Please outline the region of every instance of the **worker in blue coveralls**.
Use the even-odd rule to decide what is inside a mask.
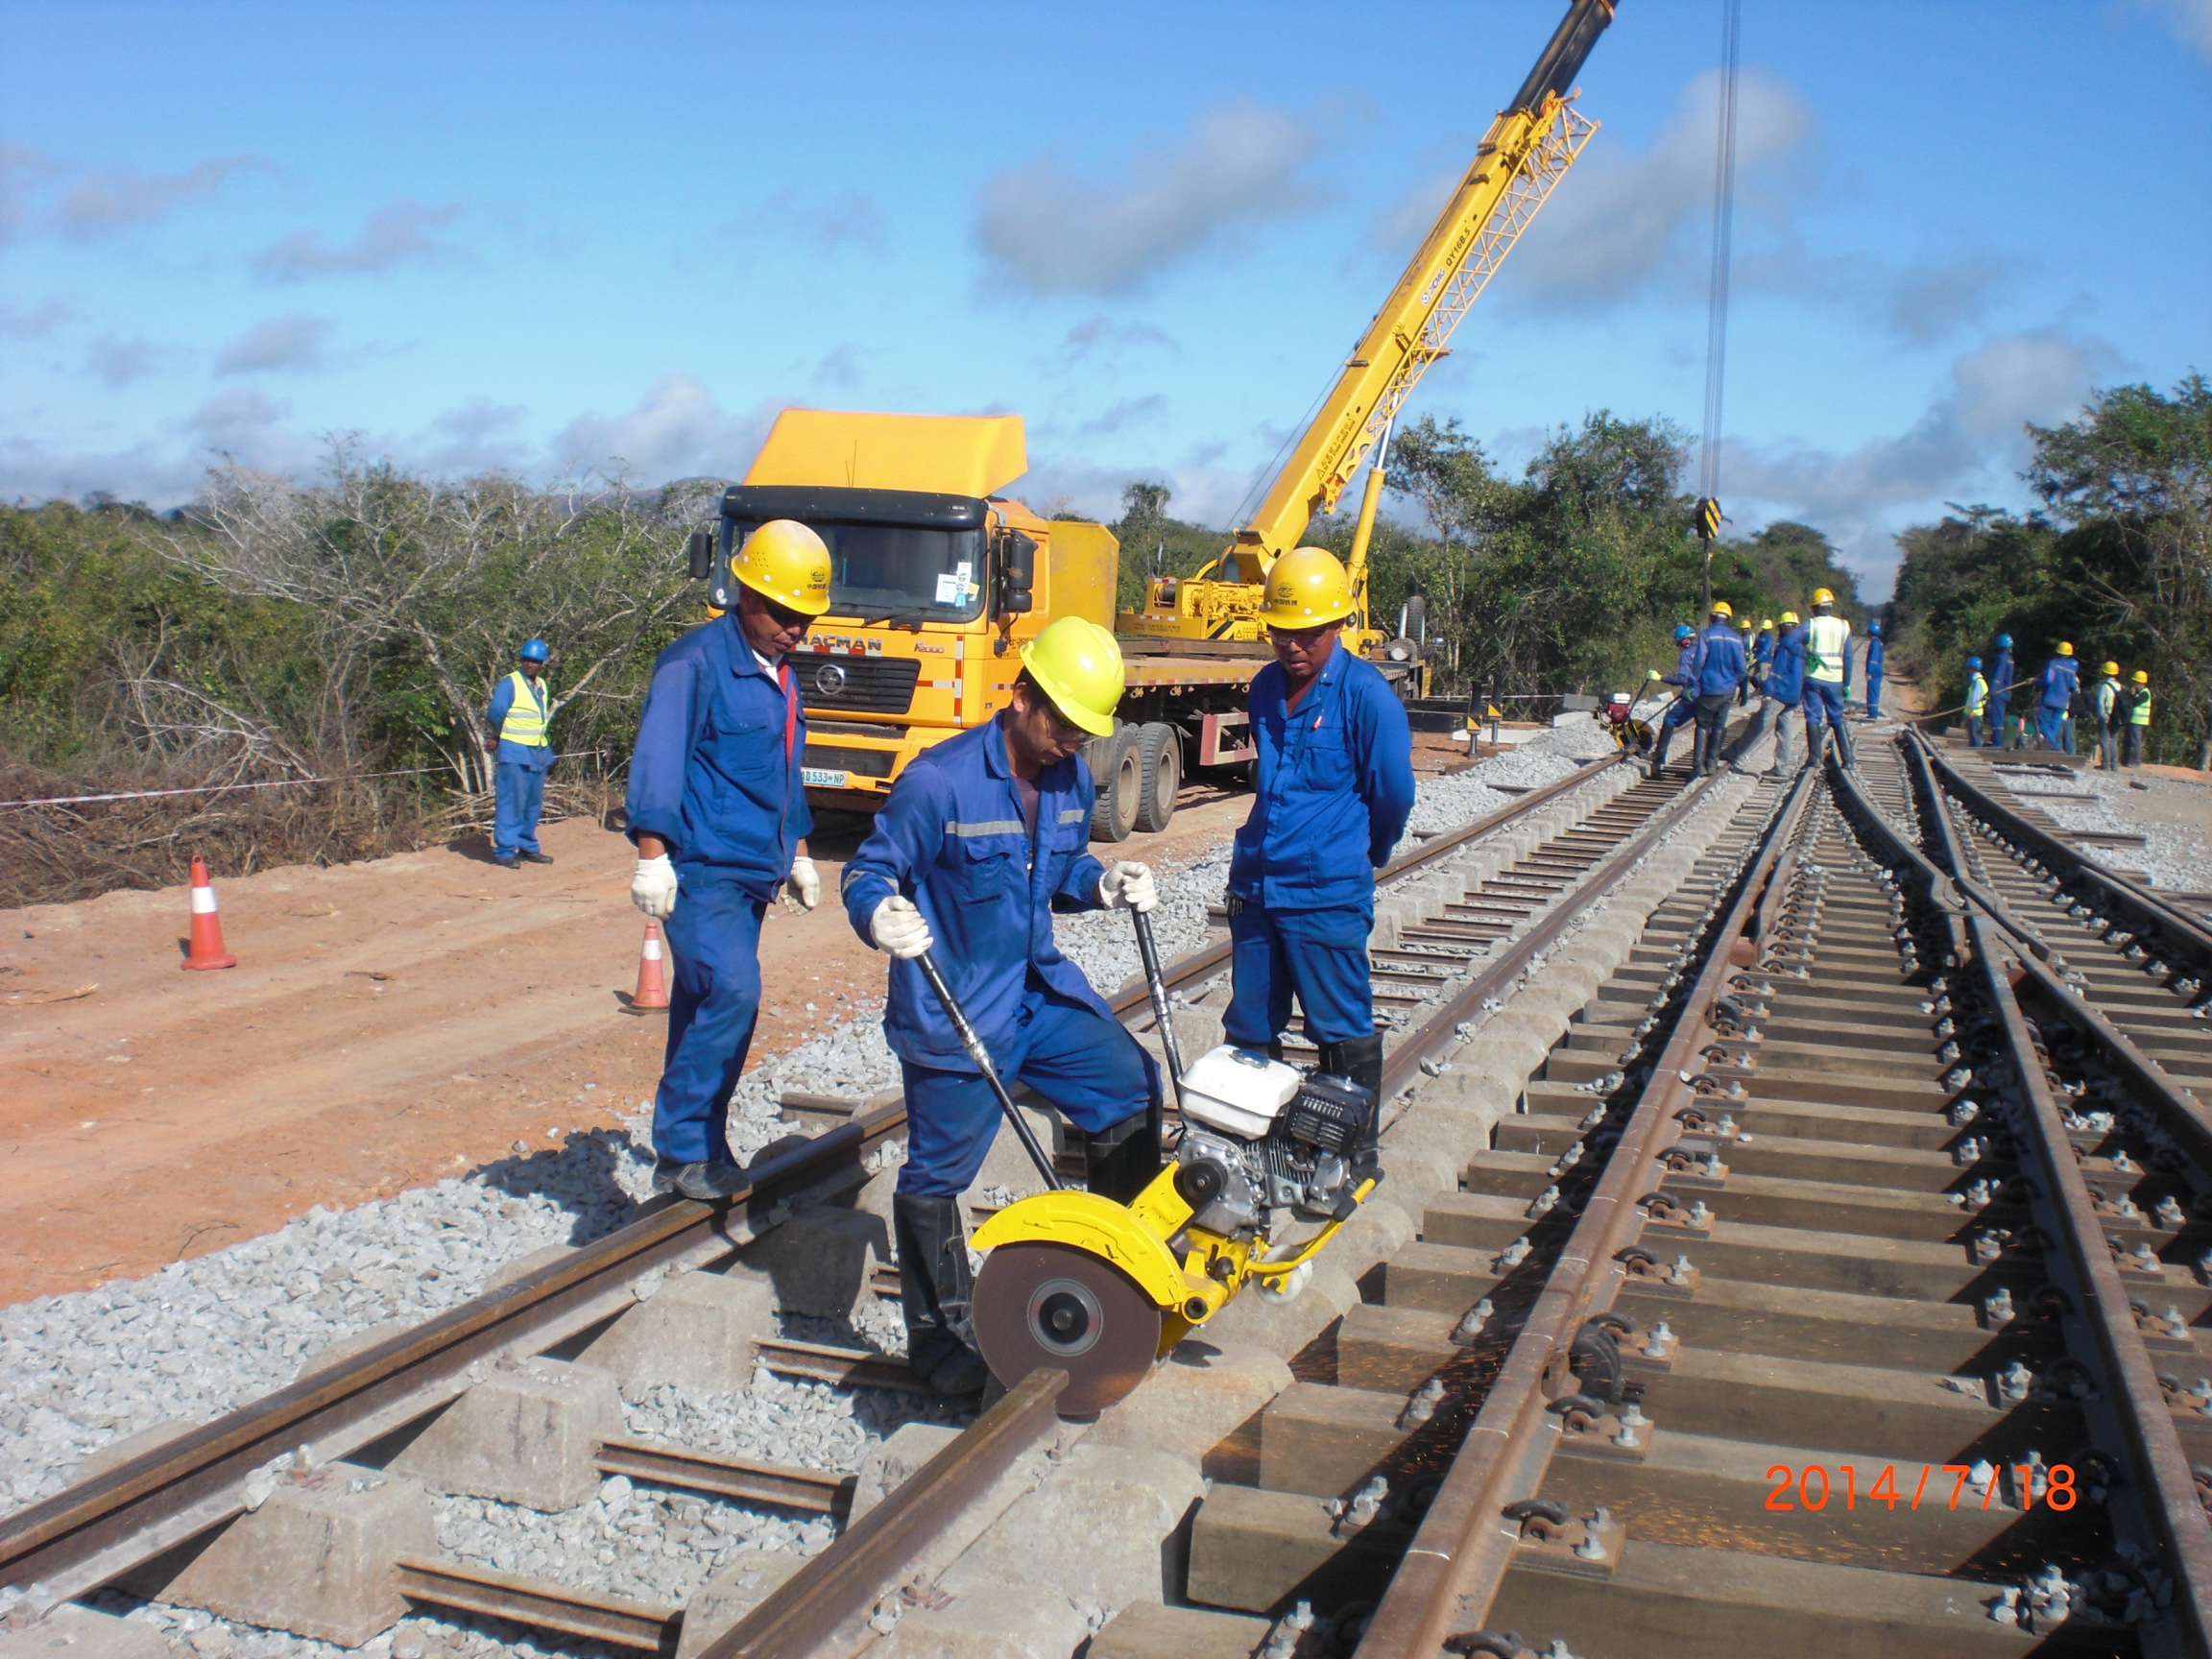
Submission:
[[[1344,622],[1361,611],[1343,565],[1326,549],[1302,547],[1281,556],[1268,574],[1262,611],[1276,661],[1253,677],[1247,703],[1256,749],[1255,805],[1234,841],[1228,886],[1233,988],[1223,1031],[1230,1044],[1281,1057],[1280,1040],[1295,998],[1323,1071],[1370,1091],[1376,1104],[1353,1148],[1356,1164],[1375,1151],[1384,1043],[1374,1022],[1367,943],[1374,920],[1374,871],[1385,865],[1407,824],[1414,799],[1409,724],[1403,703],[1380,671],[1337,643]]]
[[[1734,627],[1732,607],[1725,599],[1712,602],[1708,627],[1695,642],[1691,673],[1697,731],[1695,750],[1694,776],[1708,777],[1719,769],[1727,712],[1743,686],[1747,670],[1745,644]]]
[[[1864,650],[1863,670],[1865,685],[1865,717],[1870,721],[1881,718],[1881,697],[1885,667],[1885,646],[1881,622],[1877,619],[1868,622],[1868,640]]]
[[[518,667],[496,685],[486,714],[491,736],[485,746],[495,758],[495,806],[493,860],[503,869],[517,869],[521,863],[547,864],[554,861],[541,850],[536,833],[541,810],[544,779],[554,757],[548,731],[553,705],[542,676],[551,652],[544,639],[533,637],[520,646]]]
[[[1777,637],[1774,619],[1763,618],[1751,650],[1752,661],[1750,684],[1753,692],[1763,694],[1772,658]]]
[[[943,1395],[974,1394],[988,1379],[969,1324],[973,1286],[959,1200],[976,1177],[1000,1121],[998,1103],[915,961],[942,939],[938,967],[1004,1080],[1028,1085],[1086,1133],[1089,1190],[1126,1204],[1160,1173],[1162,1149],[1149,1113],[1162,1099],[1159,1070],[1054,942],[1053,913],[1106,908],[1153,909],[1158,894],[1149,867],[1130,860],[1105,866],[1086,850],[1096,791],[1080,751],[1093,737],[1110,734],[1125,677],[1114,637],[1087,618],[1062,617],[1023,647],[1008,708],[989,722],[924,750],[904,770],[842,877],[842,898],[855,932],[892,956],[883,1031],[902,1069],[908,1147],[892,1203],[910,1368]]]
[[[2061,640],[2037,677],[2038,699],[2034,719],[2038,733],[2047,747],[2071,755],[2077,751],[2073,706],[2077,696],[2079,668],[2071,642]]]
[[[2017,682],[2012,638],[2008,633],[1996,637],[1996,647],[1989,682],[1990,709],[1990,746],[2001,748],[2018,747],[2020,742],[2018,729],[2013,726],[2009,704]]]
[[[1677,694],[1662,715],[1654,750],[1648,767],[1648,777],[1654,781],[1662,776],[1667,762],[1667,755],[1675,730],[1692,723],[1695,717],[1695,692],[1691,685],[1697,648],[1697,635],[1688,624],[1675,624],[1672,637],[1678,652],[1677,661],[1671,673],[1659,677],[1660,683],[1674,686]]]
[[[767,905],[781,895],[804,911],[818,904],[821,885],[805,842],[812,822],[800,781],[805,727],[794,672],[785,659],[830,604],[830,559],[821,537],[804,524],[782,518],[760,524],[730,559],[736,608],[681,637],[658,658],[644,702],[627,797],[628,832],[638,854],[630,896],[638,909],[665,925],[674,961],[663,1068],[654,1105],[655,1189],[701,1201],[735,1199],[751,1190],[747,1172],[732,1160],[726,1139],[730,1104],[754,1034],[762,991],[757,948]]]

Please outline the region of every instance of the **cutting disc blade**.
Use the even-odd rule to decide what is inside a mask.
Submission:
[[[1157,1357],[1162,1332],[1161,1309],[1126,1274],[1095,1255],[1070,1246],[1033,1241],[1005,1244],[990,1251],[974,1281],[972,1318],[978,1348],[995,1377],[1010,1386],[1040,1366],[1066,1370],[1070,1379],[1056,1407],[1063,1416],[1089,1415],[1119,1401],[1143,1378]]]

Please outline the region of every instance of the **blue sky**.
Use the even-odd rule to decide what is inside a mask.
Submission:
[[[1497,105],[1510,95],[1564,9],[1562,0],[1310,5],[132,5],[0,0],[0,500],[104,491],[164,504],[187,498],[214,451],[276,471],[311,472],[326,434],[349,430],[404,465],[452,472],[498,466],[546,480],[623,463],[636,479],[740,474],[776,410],[790,404],[1025,415],[1032,467],[1016,494],[1110,516],[1128,478],[1166,478],[1184,516],[1223,525],[1377,306]],[[1879,594],[1895,561],[1890,533],[1954,500],[2023,504],[2021,422],[2065,418],[2090,387],[2212,368],[2212,0],[1744,1],[1740,214],[1720,493],[1741,525],[1797,516],[1827,529]],[[1599,407],[1695,423],[1700,403],[1719,0],[1624,0],[1579,81],[1599,132],[1415,397],[1414,412],[1455,417],[1516,467],[1549,428]]]

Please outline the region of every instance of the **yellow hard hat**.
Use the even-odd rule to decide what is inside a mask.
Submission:
[[[1785,611],[1781,617],[1781,622],[1786,625],[1794,625],[1800,622],[1799,614],[1792,611]]]
[[[2102,671],[2104,675],[2117,676],[2120,671],[2119,666],[2116,661],[2108,661],[2103,664]]]
[[[2070,657],[2074,655],[2074,648],[2071,642],[2062,640],[2057,643],[2056,654],[2063,657]]]
[[[1048,625],[1020,651],[1023,668],[1068,721],[1095,735],[1108,735],[1114,731],[1113,713],[1124,689],[1123,660],[1114,637],[1098,624],[1079,616],[1066,616]]]
[[[1762,618],[1760,625],[1761,632],[1771,629],[1775,626],[1773,618]]]
[[[1296,629],[1315,627],[1349,616],[1358,611],[1344,565],[1325,548],[1307,546],[1294,549],[1276,560],[1265,581],[1265,602],[1259,619],[1269,626]]]
[[[1831,590],[1825,588],[1815,589],[1812,596],[1811,603],[1815,606],[1826,605],[1834,605],[1834,596]]]
[[[2149,676],[2147,671],[2139,669],[2133,672],[2132,679],[2133,683],[2139,685],[2149,685]]]
[[[1711,614],[1733,619],[1733,613],[1731,605],[1725,599],[1714,601],[1711,608]]]
[[[830,555],[821,537],[811,528],[793,519],[773,519],[759,525],[731,559],[733,579],[777,604],[810,616],[819,616],[830,609]]]

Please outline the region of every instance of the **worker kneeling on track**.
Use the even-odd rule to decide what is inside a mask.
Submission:
[[[1223,1024],[1229,1043],[1279,1059],[1294,996],[1324,1071],[1382,1095],[1382,1038],[1374,1023],[1367,944],[1374,914],[1374,871],[1387,863],[1414,802],[1409,724],[1404,707],[1377,668],[1337,647],[1343,622],[1358,611],[1344,567],[1327,550],[1303,547],[1282,557],[1270,573],[1262,616],[1277,659],[1253,678],[1248,707],[1257,752],[1255,806],[1235,840],[1228,884],[1234,992]],[[1372,1150],[1378,1127],[1371,1113],[1358,1150]]]
[[[910,1367],[949,1396],[980,1390],[987,1369],[972,1344],[973,1284],[959,1201],[977,1175],[999,1122],[999,1106],[915,961],[942,940],[942,972],[1004,1079],[1028,1085],[1089,1135],[1090,1190],[1126,1204],[1160,1173],[1160,1142],[1147,1118],[1162,1096],[1157,1067],[1054,943],[1053,912],[1122,907],[1150,911],[1157,900],[1153,876],[1142,863],[1102,864],[1086,850],[1095,787],[1079,751],[1092,736],[1109,734],[1124,681],[1120,653],[1111,635],[1085,619],[1054,621],[1024,648],[1009,709],[989,723],[924,751],[903,772],[841,879],[848,915],[862,939],[893,955],[884,1030],[902,1067],[909,1140],[893,1204]]]

